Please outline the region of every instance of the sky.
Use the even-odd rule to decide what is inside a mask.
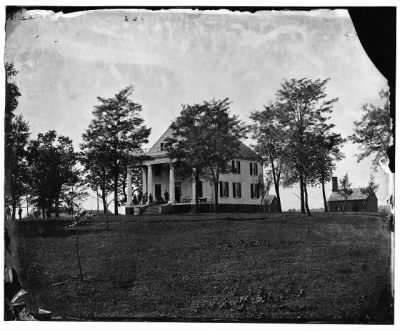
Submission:
[[[30,124],[32,135],[54,129],[60,134],[71,137],[77,149],[82,141],[81,136],[93,117],[92,112],[99,96],[109,98],[128,85],[134,85],[133,100],[143,106],[142,115],[148,127],[152,128],[149,147],[156,141],[180,112],[182,105],[229,97],[232,102],[231,112],[250,125],[249,114],[273,100],[283,80],[293,78],[330,79],[326,91],[329,98],[339,97],[332,113],[332,123],[336,124],[335,131],[346,137],[354,131],[354,121],[361,119],[361,106],[366,103],[380,103],[379,91],[387,86],[387,82],[368,57],[359,41],[347,10],[323,10],[306,12],[280,11],[261,11],[254,14],[223,11],[192,11],[100,10],[65,15],[48,11],[32,11],[20,13],[6,24],[5,60],[13,63],[18,71],[16,82],[22,94],[17,110]],[[343,148],[346,158],[338,163],[335,175],[341,177],[347,172],[353,187],[366,186],[371,172],[371,158],[358,163],[355,155],[361,147],[348,142]],[[282,209],[299,208],[299,187],[281,189]],[[384,204],[387,194],[387,179],[379,169],[375,176],[379,186],[377,194],[380,204]],[[309,208],[323,208],[321,187],[309,188]],[[331,184],[327,183],[327,196],[331,191]],[[87,208],[96,209],[93,200]],[[32,19],[20,21],[21,15]],[[254,142],[247,140],[248,146]]]

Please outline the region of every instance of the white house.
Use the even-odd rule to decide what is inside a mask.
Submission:
[[[175,173],[172,160],[168,156],[168,152],[165,147],[165,139],[173,134],[170,127],[145,154],[150,158],[143,163],[143,183],[142,192],[153,197],[153,206],[132,205],[131,176],[129,170],[127,179],[128,199],[126,206],[126,214],[155,214],[181,212],[192,210],[195,203],[195,183],[192,177],[178,177]],[[239,157],[229,161],[230,173],[220,174],[220,179],[218,191],[219,196],[218,200],[220,211],[258,211],[261,206],[261,200],[260,183],[262,183],[262,164],[258,162],[256,153],[244,144],[240,143]],[[202,178],[199,188],[199,195],[201,206],[201,211],[211,211],[214,199],[214,190],[213,183]],[[165,192],[168,192],[169,198],[166,202]]]

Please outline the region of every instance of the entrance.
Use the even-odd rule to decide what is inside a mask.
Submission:
[[[161,184],[155,184],[155,201],[161,201]]]
[[[181,182],[175,182],[175,199],[177,203],[181,202]]]

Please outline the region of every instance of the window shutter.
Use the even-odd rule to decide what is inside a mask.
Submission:
[[[229,197],[229,183],[227,182],[225,183],[226,191],[226,197]]]
[[[223,197],[223,182],[220,182],[220,197]]]
[[[251,188],[250,186],[250,195],[252,199],[253,197],[253,184],[250,184]]]
[[[241,183],[238,184],[239,190],[239,198],[241,198]]]
[[[257,163],[254,163],[254,175],[257,175],[258,174],[258,170]]]
[[[233,182],[232,185],[233,191],[232,189],[233,194],[233,198],[237,197],[236,196],[236,183]]]
[[[237,173],[240,174],[240,161],[237,161]]]
[[[250,176],[254,175],[253,174],[253,164],[254,163],[250,162]]]
[[[235,173],[235,161],[231,161],[231,169],[232,173]]]

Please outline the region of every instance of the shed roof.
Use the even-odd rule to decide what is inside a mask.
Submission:
[[[347,199],[347,201],[356,200],[364,200],[368,198],[369,194],[366,188],[354,188],[353,190],[352,188],[352,193]],[[329,201],[344,201],[345,199],[345,197],[344,196],[340,194],[341,190],[337,191],[332,192],[331,197],[330,195]]]

